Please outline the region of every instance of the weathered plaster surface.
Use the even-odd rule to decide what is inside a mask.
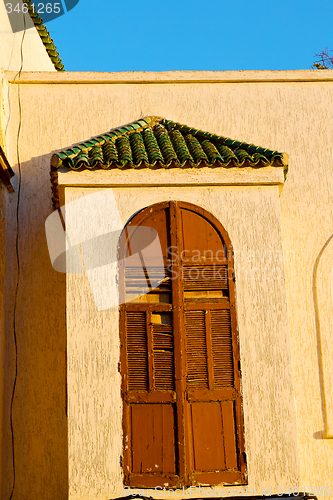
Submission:
[[[56,72],[54,66],[48,55],[39,35],[30,18],[26,20],[26,32],[20,31],[13,34],[11,25],[6,12],[5,2],[0,2],[0,44],[1,48],[0,55],[0,68],[13,71],[17,73],[21,68],[24,71],[41,71]],[[17,5],[13,1],[13,6]]]
[[[331,347],[332,339],[332,319],[333,297],[333,233],[325,244],[317,258],[313,272],[313,290],[315,311],[317,342],[317,352],[319,367],[319,374],[321,378],[322,399],[322,403],[324,422],[323,437],[333,438],[333,373],[331,369],[332,357],[332,351]]]
[[[7,136],[7,157],[17,174],[14,180],[16,192],[7,197],[6,215],[6,355],[5,400],[3,410],[4,423],[2,457],[3,471],[2,498],[10,498],[13,482],[13,464],[10,425],[10,401],[13,393],[15,358],[13,319],[15,291],[18,279],[18,293],[16,311],[16,329],[18,374],[13,405],[13,419],[15,458],[15,487],[13,499],[23,498],[27,500],[33,498],[66,499],[68,490],[66,394],[66,337],[65,314],[65,277],[52,269],[47,250],[44,226],[46,218],[52,211],[49,171],[49,159],[39,155],[32,160],[29,149],[32,138],[32,130],[25,119],[29,114],[29,100],[22,98],[22,134],[18,136],[19,117],[18,110],[18,91],[10,92],[11,112]],[[19,246],[20,274],[17,270],[15,242],[17,234],[16,213],[17,209],[19,176],[18,172],[17,145],[20,153],[21,181],[18,238]],[[41,146],[46,139],[39,138]]]
[[[139,83],[140,85],[153,83],[164,84],[170,84],[175,83],[179,84],[210,83],[253,83],[284,82],[320,82],[333,80],[333,75],[331,70],[308,70],[304,71],[299,71],[174,71],[152,72],[119,72],[115,73],[107,72],[75,72],[57,73],[37,72],[31,73],[27,72],[23,72],[20,78],[21,83],[41,83],[39,84],[52,83],[68,84],[70,83],[87,85],[99,83],[100,84],[114,84],[125,83],[130,84]],[[9,73],[9,79],[12,80],[15,74]]]
[[[3,447],[2,433],[3,425],[3,411],[5,399],[4,395],[5,365],[5,267],[5,229],[6,195],[6,189],[2,182],[0,184],[0,405],[1,409],[0,414],[0,454]],[[3,480],[2,470],[0,469],[0,492]]]
[[[306,72],[229,73],[223,81],[223,73],[210,77],[199,73],[190,81],[176,73],[168,82],[155,75],[147,74],[146,84],[129,82],[135,75],[127,74],[116,82],[112,75],[102,81],[99,75],[85,74],[83,81],[76,75],[59,85],[59,76],[55,74],[54,83],[32,83],[40,78],[34,74],[26,84],[21,85],[22,123],[19,146],[22,169],[22,186],[20,208],[20,245],[21,267],[17,315],[18,329],[18,379],[13,411],[16,460],[16,485],[13,500],[34,498],[65,499],[68,494],[67,463],[66,378],[65,277],[53,270],[49,261],[44,233],[44,220],[52,212],[49,167],[51,153],[148,114],[163,116],[192,126],[288,153],[290,160],[288,177],[280,197],[280,203],[292,361],[297,417],[297,432],[301,473],[297,486],[307,489],[332,484],[333,440],[323,438],[325,427],[313,290],[313,270],[318,255],[333,231],[331,156],[333,79],[331,71],[319,73]],[[291,393],[284,376],[267,365],[268,356],[276,357],[278,366],[288,371],[288,361],[282,366],[282,353],[287,352],[282,301],[269,302],[269,316],[267,320],[258,295],[254,310],[239,312],[241,329],[251,329],[257,320],[262,326],[255,335],[270,340],[264,353],[256,353],[243,338],[242,359],[245,348],[249,348],[261,371],[267,367],[268,380],[275,378],[276,392],[284,395],[281,401],[268,402],[274,412],[267,428],[263,425],[262,433],[249,429],[245,438],[255,445],[250,451],[250,480],[258,474],[267,488],[266,478],[274,478],[272,485],[290,486],[291,477],[282,465],[278,472],[273,464],[281,463],[284,445],[277,438],[274,445],[263,446],[272,442],[271,431],[290,436],[290,418],[277,420],[284,404],[290,405]],[[267,236],[278,237],[277,205],[269,205],[265,192],[279,187],[261,187],[256,198],[245,202],[241,211],[232,204],[231,190],[256,190],[252,187],[225,187],[219,214],[235,245],[240,245],[241,229],[232,226],[231,207],[241,225],[246,218],[252,229],[249,212],[268,227],[257,225],[250,236],[246,228],[247,251],[256,243],[267,249]],[[12,331],[13,295],[16,271],[14,250],[16,194],[7,205],[8,228],[7,241],[7,377],[5,390],[4,475],[6,482],[3,487],[4,498],[10,498],[12,463],[8,405],[12,392],[14,353]],[[120,471],[115,465],[119,459],[118,452],[110,458],[110,450],[102,450],[102,462],[108,465],[104,473],[93,448],[82,452],[93,465],[82,474],[71,472],[84,493],[89,480],[98,489],[97,481],[90,472],[96,472],[97,479],[109,474],[118,480]],[[17,171],[18,85],[10,83],[11,112],[6,143],[8,159]],[[111,437],[110,431],[120,417],[119,409],[113,409],[114,421],[108,423],[103,411],[100,417],[108,443],[116,450],[121,446],[117,437]],[[85,339],[79,350],[83,366],[92,366],[93,361],[86,351],[90,339]],[[80,442],[91,442],[84,429],[71,429],[76,448]],[[92,318],[92,329],[97,336],[97,327],[109,320],[109,311]],[[267,475],[255,466],[264,456],[270,459]],[[150,199],[158,201],[165,192],[158,187],[151,187]],[[247,368],[244,388],[258,387]],[[115,360],[115,354],[97,351],[99,360]],[[208,198],[196,203],[217,215]],[[115,384],[105,398],[107,410],[117,390]],[[247,423],[253,411],[248,399],[244,404]],[[191,196],[192,187],[178,187],[181,196]],[[99,408],[88,407],[85,412],[96,420]],[[292,438],[286,464],[295,454],[295,442]],[[269,224],[262,210],[267,204],[273,217]],[[129,203],[148,204],[124,192]],[[264,399],[257,396],[256,405],[265,415]],[[258,282],[247,284],[251,301]],[[113,332],[100,331],[103,346]],[[100,398],[108,390],[98,386],[95,397]],[[110,367],[110,375],[117,385],[116,367]],[[77,318],[78,324],[86,324],[86,312]],[[275,292],[277,283],[267,283],[268,291]],[[262,272],[268,258],[266,254],[259,266]],[[331,377],[333,368],[331,363],[326,367]],[[176,188],[170,187],[170,196],[175,196]],[[85,380],[90,383],[92,374],[85,374]],[[104,488],[108,480],[105,476],[100,487]],[[85,422],[80,406],[80,423]],[[275,343],[278,328],[282,334]]]
[[[4,84],[3,86],[4,76],[3,71],[4,70],[0,69],[0,144],[3,150],[4,148],[4,108]]]
[[[115,186],[151,186],[172,185],[176,186],[195,185],[199,183],[201,185],[223,185],[234,184],[245,185],[272,184],[283,185],[284,181],[283,167],[249,168],[251,167],[225,169],[204,167],[199,169],[187,168],[178,168],[172,169],[172,176],[167,169],[135,169],[123,170],[117,169],[107,170],[85,171],[79,172],[73,171],[59,172],[58,177],[58,184],[69,186]]]
[[[281,483],[296,484],[300,481],[297,448],[294,396],[292,388],[290,352],[284,277],[278,187],[274,186],[246,187],[191,187],[127,188],[113,188],[121,218],[124,224],[137,211],[151,204],[166,200],[178,200],[190,202],[205,208],[222,222],[232,241],[235,254],[237,305],[242,367],[246,447],[249,476],[249,487],[258,490],[271,486],[275,492]],[[118,310],[113,309],[98,313],[92,296],[88,279],[80,275],[68,275],[67,282],[68,376],[69,408],[68,406],[70,474],[70,499],[115,497],[122,495],[122,480],[119,458],[122,453],[122,436],[120,378],[117,369],[119,350]],[[91,188],[65,188],[65,203],[95,192]],[[104,213],[106,221],[113,214]],[[89,219],[84,223],[89,232]]]

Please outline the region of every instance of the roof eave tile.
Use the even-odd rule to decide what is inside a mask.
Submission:
[[[39,15],[32,7],[31,0],[22,0],[26,5],[28,9],[29,14],[40,37],[51,60],[54,66],[57,71],[64,71],[64,66],[58,52],[53,40],[50,35],[50,34]]]

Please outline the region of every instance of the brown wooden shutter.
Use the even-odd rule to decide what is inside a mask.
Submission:
[[[166,324],[158,323],[152,325],[153,345],[153,361],[154,367],[153,371],[154,375],[154,386],[155,390],[168,390],[172,391],[175,389],[174,378],[174,346],[172,325],[167,323]],[[155,315],[161,317],[161,321],[163,321],[163,316],[167,316],[167,314],[162,315]]]
[[[211,310],[211,319],[210,317],[212,344],[212,354],[214,381],[214,388],[217,389],[234,385],[234,371],[233,352],[232,341],[230,310]]]
[[[124,411],[124,466],[125,484],[138,487],[170,486],[175,487],[199,484],[244,484],[246,477],[239,371],[239,362],[232,255],[229,239],[221,225],[202,209],[185,203],[170,202],[148,208],[133,218],[124,233],[127,243],[120,245],[120,258],[134,254],[140,247],[135,226],[143,225],[154,229],[159,233],[164,259],[163,267],[156,267],[153,254],[145,262],[144,270],[141,261],[131,260],[131,266],[120,265],[120,289],[127,302],[121,306],[120,317]],[[148,287],[150,277],[163,280],[156,288]],[[139,290],[146,287],[146,294],[135,298]]]
[[[187,388],[192,390],[197,389],[209,389],[208,376],[207,347],[206,342],[205,311],[185,311],[185,334],[186,356],[186,372]]]
[[[126,316],[127,365],[128,387],[128,391],[148,391],[148,357],[147,342],[146,319],[146,315],[144,311],[127,311]]]
[[[241,404],[238,375],[235,365],[238,361],[236,340],[233,336],[232,315],[231,311],[234,306],[233,279],[229,271],[228,248],[215,229],[203,214],[198,213],[194,207],[180,204],[180,213],[183,250],[181,262],[185,325],[184,331],[186,350],[186,401],[188,405],[188,437],[192,442],[193,447],[189,457],[191,465],[189,480],[190,484],[216,484],[220,482],[230,483],[244,480],[243,465],[240,450],[242,443],[236,432],[237,425],[235,407]]]
[[[122,357],[121,359],[123,380],[124,416],[124,465],[125,483],[132,486],[162,486],[169,480],[171,485],[179,483],[177,455],[177,437],[174,353],[174,339],[171,296],[171,281],[167,258],[167,249],[170,245],[167,205],[149,215],[144,221],[144,226],[153,228],[158,232],[162,245],[164,260],[163,266],[156,266],[154,254],[146,256],[143,262],[138,253],[147,242],[140,241],[140,232],[136,230],[141,221],[133,220],[127,231],[123,233],[119,280],[122,295],[127,302],[121,306]],[[151,288],[151,282],[161,281],[157,287]],[[127,263],[123,259],[131,256]],[[142,290],[147,291],[142,296]]]

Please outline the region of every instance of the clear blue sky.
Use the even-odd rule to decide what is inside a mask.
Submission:
[[[59,18],[46,24],[60,53],[66,70],[71,71],[148,71],[181,70],[276,70],[310,69],[315,59],[315,54],[327,47],[333,49],[333,0],[327,0],[227,0],[80,0],[77,6]]]

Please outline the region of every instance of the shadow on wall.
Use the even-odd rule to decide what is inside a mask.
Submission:
[[[66,399],[66,275],[55,271],[51,266],[45,234],[45,220],[53,210],[51,199],[50,156],[46,155],[21,164],[22,175],[19,208],[18,241],[19,273],[17,263],[16,244],[17,190],[10,198],[7,209],[6,276],[6,331],[4,416],[2,460],[4,480],[2,498],[10,498],[14,486],[13,499],[45,498],[62,500],[68,498],[68,461]],[[13,401],[11,406],[15,376],[16,359],[17,363],[17,374]]]
[[[331,234],[321,249],[316,259],[313,270],[313,294],[317,343],[317,352],[321,398],[321,405],[324,427],[323,431],[318,431],[313,434],[314,439],[325,439],[333,437],[333,390],[332,386],[333,380],[333,368],[331,363],[332,351],[331,337],[332,321],[333,293],[333,234]]]

